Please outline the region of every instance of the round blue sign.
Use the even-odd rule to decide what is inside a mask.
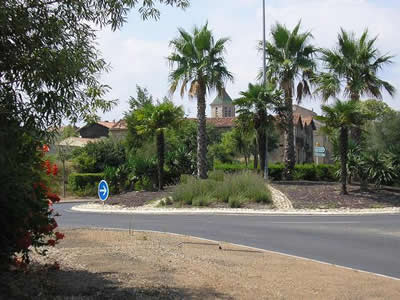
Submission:
[[[100,200],[102,201],[106,201],[108,199],[109,195],[109,188],[107,182],[105,180],[101,180],[98,186],[98,195]]]

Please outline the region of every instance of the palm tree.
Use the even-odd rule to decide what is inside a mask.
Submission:
[[[181,85],[180,95],[183,97],[188,86],[189,87],[188,96],[197,98],[197,114],[198,122],[197,145],[197,173],[198,177],[203,179],[207,178],[207,165],[206,118],[205,112],[206,108],[206,94],[215,89],[219,94],[223,92],[225,82],[228,80],[233,81],[233,76],[227,69],[223,55],[226,49],[225,45],[230,39],[224,38],[215,41],[212,32],[206,23],[202,28],[195,27],[191,34],[180,27],[179,32],[179,36],[171,41],[169,45],[173,48],[173,52],[168,59],[173,69],[170,73],[169,77],[171,95],[175,92],[178,86]]]
[[[165,101],[154,106],[152,103],[147,103],[133,112],[136,125],[135,128],[138,134],[144,136],[150,136],[155,135],[156,137],[158,164],[158,186],[159,190],[162,190],[164,186],[163,180],[164,174],[165,140],[164,133],[166,129],[172,128],[176,127],[183,118],[184,114],[182,107],[177,107],[170,101]]]
[[[382,99],[382,90],[386,90],[392,97],[395,93],[395,89],[390,83],[379,78],[378,73],[385,65],[392,63],[393,56],[387,55],[381,55],[375,45],[377,38],[370,38],[367,29],[363,32],[360,38],[356,38],[355,34],[341,29],[336,46],[333,50],[327,49],[321,50],[322,55],[321,59],[327,71],[317,75],[314,81],[318,85],[316,92],[320,93],[325,101],[332,97],[337,97],[341,92],[352,101],[359,101],[362,96],[374,97],[378,99]],[[361,142],[361,129],[357,126],[352,134],[358,144]]]
[[[266,150],[268,148],[267,141],[267,129],[272,126],[272,116],[268,115],[268,110],[272,110],[277,111],[282,105],[282,92],[276,89],[276,86],[270,83],[265,86],[257,84],[255,85],[249,83],[247,91],[240,92],[241,97],[235,100],[234,103],[238,107],[237,112],[240,114],[239,119],[251,120],[257,135],[257,140],[259,149],[260,163],[261,168],[264,172],[266,177],[268,177],[268,169],[267,156],[268,154]]]
[[[363,114],[360,111],[359,103],[352,101],[345,102],[338,100],[336,100],[335,104],[331,106],[323,105],[321,108],[324,116],[315,117],[320,121],[324,122],[327,129],[339,129],[339,144],[340,152],[341,170],[340,174],[341,178],[341,186],[342,194],[348,194],[347,189],[347,184],[348,168],[347,162],[348,156],[349,134],[350,129],[363,124],[364,118]]]
[[[314,56],[317,50],[314,46],[309,43],[313,35],[309,32],[300,32],[300,21],[291,31],[284,25],[278,23],[272,27],[271,32],[272,41],[266,43],[267,71],[267,76],[271,80],[276,81],[284,92],[286,109],[284,121],[285,125],[285,177],[291,180],[296,160],[294,145],[293,102],[293,97],[296,95],[297,102],[301,102],[304,96],[311,94],[309,80],[311,78],[316,67]]]

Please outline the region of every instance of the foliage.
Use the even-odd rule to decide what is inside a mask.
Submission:
[[[186,182],[178,185],[172,196],[174,202],[182,204],[197,206],[207,206],[213,203],[221,202],[226,203],[231,207],[241,207],[243,204],[251,202],[264,203],[271,203],[271,193],[267,188],[263,179],[257,175],[249,172],[245,172],[237,174],[221,174],[221,171],[216,174],[211,172],[208,180],[200,180],[193,177],[189,178],[186,178]]]
[[[97,187],[99,183],[103,178],[104,180],[104,173],[71,173],[69,176],[69,185],[72,191],[78,195],[81,196],[93,196],[97,194]]]
[[[260,157],[260,163],[262,171],[265,165],[266,151],[266,145],[269,141],[270,137],[269,132],[274,132],[274,117],[268,114],[269,111],[280,113],[282,112],[283,104],[282,91],[276,88],[276,85],[269,83],[265,86],[261,85],[254,85],[250,83],[247,91],[243,91],[239,94],[242,96],[234,101],[238,108],[239,118],[238,124],[247,125],[237,128],[243,128],[243,133],[247,133],[247,141],[243,141],[241,144],[249,145],[251,137],[248,127],[252,127],[257,137],[258,150]],[[272,148],[268,143],[268,149]]]
[[[103,98],[109,87],[100,83],[100,73],[108,70],[107,64],[100,56],[96,48],[96,26],[102,27],[110,25],[113,30],[118,29],[125,21],[130,8],[137,8],[143,18],[159,18],[159,10],[154,7],[156,1],[119,0],[113,1],[90,0],[86,1],[42,1],[10,0],[0,2],[0,159],[1,165],[0,178],[1,237],[0,235],[1,265],[8,262],[15,252],[23,251],[22,261],[18,258],[19,263],[28,263],[28,245],[38,246],[55,245],[57,238],[63,237],[59,232],[54,238],[45,239],[52,236],[56,223],[49,210],[46,197],[56,200],[56,195],[50,194],[50,188],[40,184],[42,158],[38,156],[37,151],[42,142],[49,139],[48,128],[58,128],[63,120],[75,121],[94,116],[98,110],[108,111],[116,101],[107,101]],[[188,4],[188,0],[159,0],[158,3],[186,8]]]
[[[381,55],[376,46],[377,37],[370,38],[368,30],[364,31],[358,39],[353,32],[347,32],[343,29],[341,29],[335,49],[321,49],[322,56],[321,59],[326,70],[314,77],[314,82],[318,87],[316,91],[321,94],[324,100],[337,96],[342,91],[352,100],[359,100],[362,95],[372,96],[378,99],[382,99],[382,95],[381,91],[384,89],[392,96],[395,92],[395,88],[389,83],[379,78],[378,73],[384,66],[391,63],[393,56],[387,55]]]
[[[135,123],[129,123],[128,126],[134,125],[134,129],[139,137],[148,137],[155,136],[156,138],[157,151],[158,169],[158,189],[163,189],[164,183],[163,181],[164,177],[165,143],[165,131],[168,129],[172,129],[178,127],[183,117],[184,113],[182,107],[177,107],[170,101],[165,101],[156,105],[150,103],[144,104],[142,107],[133,111]]]
[[[85,146],[81,148],[75,149],[72,155],[75,164],[75,168],[81,173],[96,173],[103,172],[106,166],[114,167],[118,167],[124,163],[126,156],[125,152],[125,148],[122,142],[111,139],[103,139],[103,140],[91,143],[89,143]]]
[[[393,161],[391,156],[387,153],[382,153],[377,150],[371,150],[363,153],[360,157],[359,161],[358,168],[365,172],[369,180],[376,184],[374,185],[379,188],[384,184],[391,184],[395,178],[399,176],[398,171]]]
[[[154,101],[153,97],[146,88],[143,88],[138,85],[136,85],[136,94],[137,94],[136,98],[131,96],[128,101],[129,101],[130,112],[132,112],[136,110],[144,107],[144,106],[153,104]]]
[[[369,116],[363,113],[360,107],[360,103],[356,101],[348,101],[346,102],[338,100],[331,106],[323,105],[321,108],[323,112],[324,116],[316,117],[319,120],[325,123],[324,127],[331,129],[337,129],[339,134],[339,147],[341,167],[340,173],[342,186],[342,193],[347,195],[347,187],[348,171],[349,167],[348,162],[349,131],[351,128],[360,127],[367,120]],[[359,177],[361,174],[359,171],[358,173]],[[364,176],[360,177],[364,179]]]
[[[328,164],[296,164],[294,171],[294,178],[297,180],[324,181],[337,181],[337,166]],[[251,167],[246,167],[246,165],[242,163],[224,164],[216,162],[214,166],[215,170],[220,171],[227,173],[237,173],[247,169],[248,170],[253,168]],[[279,181],[284,179],[284,174],[285,166],[280,163],[275,164],[269,164],[269,178],[275,181]]]
[[[22,131],[15,122],[6,124],[8,129],[7,135],[0,134],[0,151],[6,156],[0,155],[1,166],[0,171],[0,211],[5,212],[0,219],[1,230],[0,237],[0,269],[5,269],[11,262],[18,268],[24,268],[30,262],[29,253],[34,249],[40,254],[46,254],[46,246],[54,246],[58,240],[62,239],[63,235],[55,231],[57,224],[54,218],[56,214],[52,208],[52,203],[61,200],[45,182],[52,182],[58,171],[58,167],[45,158],[43,152],[48,152],[48,146],[43,147],[38,138],[33,138],[33,132]],[[1,127],[6,125],[1,123],[2,119],[0,118]]]
[[[271,34],[271,42],[267,42],[265,50],[266,52],[268,69],[267,76],[271,82],[275,82],[284,91],[285,105],[285,111],[281,114],[281,118],[280,122],[284,124],[286,133],[285,138],[285,166],[286,164],[285,177],[291,179],[293,170],[296,162],[294,142],[293,107],[293,98],[295,94],[298,103],[306,96],[311,94],[310,87],[310,79],[312,78],[316,68],[316,63],[314,57],[318,49],[309,43],[312,37],[311,32],[300,32],[300,22],[291,31],[285,26],[278,23],[272,27]],[[262,49],[263,46],[260,42],[260,48]]]
[[[179,127],[172,130],[166,130],[166,165],[173,173],[180,174],[194,174],[197,169],[197,144],[196,140],[198,125],[195,121],[186,119],[181,122]],[[221,138],[221,132],[214,126],[208,123],[206,127],[207,144],[209,148],[215,144],[220,142]],[[207,160],[208,168],[212,168],[213,154],[212,152],[208,153]]]
[[[182,98],[188,86],[190,87],[188,93],[190,97],[196,97],[198,103],[197,108],[198,126],[197,141],[198,145],[197,158],[197,173],[198,177],[203,179],[207,177],[207,153],[206,130],[206,118],[205,114],[206,106],[206,94],[215,88],[219,94],[223,92],[225,81],[229,80],[232,81],[233,77],[226,67],[223,55],[226,49],[227,38],[215,40],[213,34],[206,23],[202,28],[195,27],[191,34],[180,27],[179,32],[179,36],[171,41],[170,44],[174,52],[168,56],[168,60],[173,69],[170,73],[169,77],[170,81],[170,90],[171,94],[175,92],[178,86],[181,85],[180,93]]]

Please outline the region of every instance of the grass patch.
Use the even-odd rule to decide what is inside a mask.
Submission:
[[[200,206],[198,207],[208,206],[214,203],[226,203],[233,208],[237,208],[242,206],[247,203],[253,202],[267,204],[272,202],[271,192],[267,188],[263,179],[259,176],[251,172],[245,172],[234,174],[225,174],[220,171],[210,172],[208,180],[199,180],[193,177],[186,177],[184,181],[177,187],[172,196],[174,202],[184,205]]]

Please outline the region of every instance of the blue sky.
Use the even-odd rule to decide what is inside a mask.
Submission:
[[[185,11],[174,8],[160,6],[162,18],[158,21],[142,21],[134,10],[129,14],[128,21],[121,30],[114,32],[104,29],[98,33],[98,44],[104,58],[111,64],[112,71],[102,76],[103,81],[111,86],[110,98],[119,98],[119,103],[112,111],[101,117],[105,120],[119,120],[128,108],[127,101],[130,95],[135,95],[136,84],[146,87],[156,98],[162,98],[167,95],[169,69],[166,58],[171,51],[168,46],[169,41],[177,35],[177,28],[182,27],[189,30],[195,25],[203,25],[207,20],[216,37],[230,37],[231,41],[228,45],[226,54],[228,67],[235,77],[234,83],[228,83],[227,92],[235,99],[241,90],[245,90],[249,82],[254,82],[257,72],[262,65],[261,54],[256,51],[256,42],[262,38],[262,0],[192,0],[191,6]],[[379,35],[377,44],[382,53],[389,53],[395,55],[394,64],[387,66],[380,75],[400,89],[400,45],[398,41],[400,22],[400,2],[395,0],[266,0],[267,12],[267,33],[272,24],[278,21],[292,28],[301,18],[303,30],[311,30],[314,36],[314,44],[320,47],[333,47],[340,27],[360,34],[364,28],[369,28],[371,35]],[[183,99],[177,94],[172,98],[175,103],[183,106],[187,115],[194,116],[196,112],[195,100]],[[316,97],[303,102],[303,106],[319,111],[321,101]],[[400,96],[396,95],[393,99],[386,95],[384,101],[400,111]],[[209,104],[216,95],[212,94],[206,99]]]

